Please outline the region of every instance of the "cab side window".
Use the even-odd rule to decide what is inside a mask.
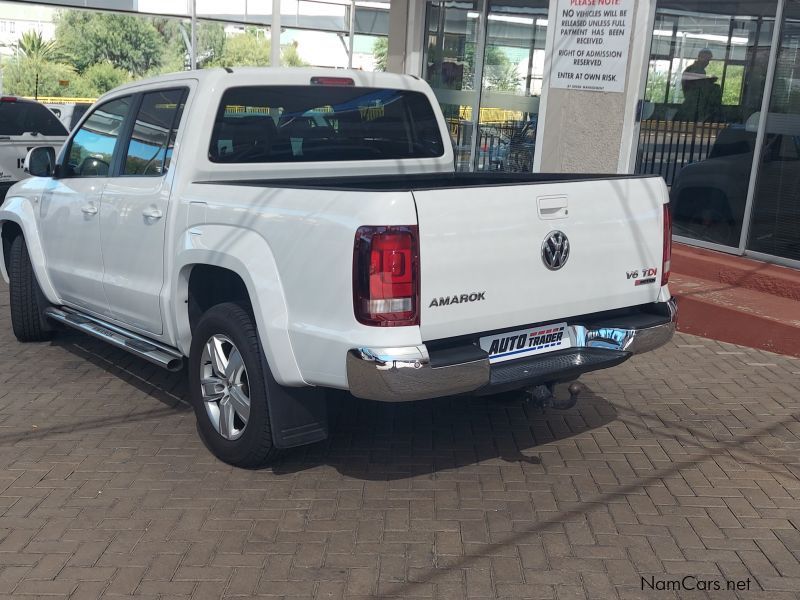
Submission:
[[[129,176],[162,176],[168,171],[177,130],[183,110],[188,90],[184,89],[154,91],[144,94],[138,110],[125,157],[122,175]]]
[[[110,101],[96,108],[76,133],[71,142],[67,157],[67,174],[71,177],[108,177],[114,153],[122,127],[130,109],[132,97],[128,96]]]

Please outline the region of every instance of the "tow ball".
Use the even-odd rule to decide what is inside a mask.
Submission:
[[[549,408],[560,410],[567,410],[572,408],[577,404],[578,396],[583,390],[583,386],[579,382],[574,382],[569,385],[568,390],[570,396],[568,400],[558,400],[554,394],[554,384],[546,384],[534,386],[529,388],[524,391],[527,400],[542,409]]]

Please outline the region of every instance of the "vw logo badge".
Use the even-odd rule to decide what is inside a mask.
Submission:
[[[570,249],[569,241],[566,235],[560,231],[556,230],[548,233],[542,244],[541,253],[542,261],[549,270],[554,271],[561,269],[567,261],[569,257]]]

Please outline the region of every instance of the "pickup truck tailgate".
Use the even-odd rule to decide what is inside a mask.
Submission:
[[[421,331],[423,340],[433,340],[530,324],[556,321],[584,314],[654,302],[659,295],[662,269],[664,203],[669,199],[663,181],[652,176],[541,183],[414,190],[420,238],[421,300]],[[562,267],[552,271],[543,260],[542,245],[552,232],[562,232],[569,242],[569,257]]]

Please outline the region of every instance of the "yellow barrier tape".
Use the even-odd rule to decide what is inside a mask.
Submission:
[[[35,100],[41,103],[52,104],[61,104],[84,103],[93,104],[96,100],[96,98],[77,97],[45,97],[41,96],[37,98],[29,96],[22,96],[25,98],[31,100]]]

